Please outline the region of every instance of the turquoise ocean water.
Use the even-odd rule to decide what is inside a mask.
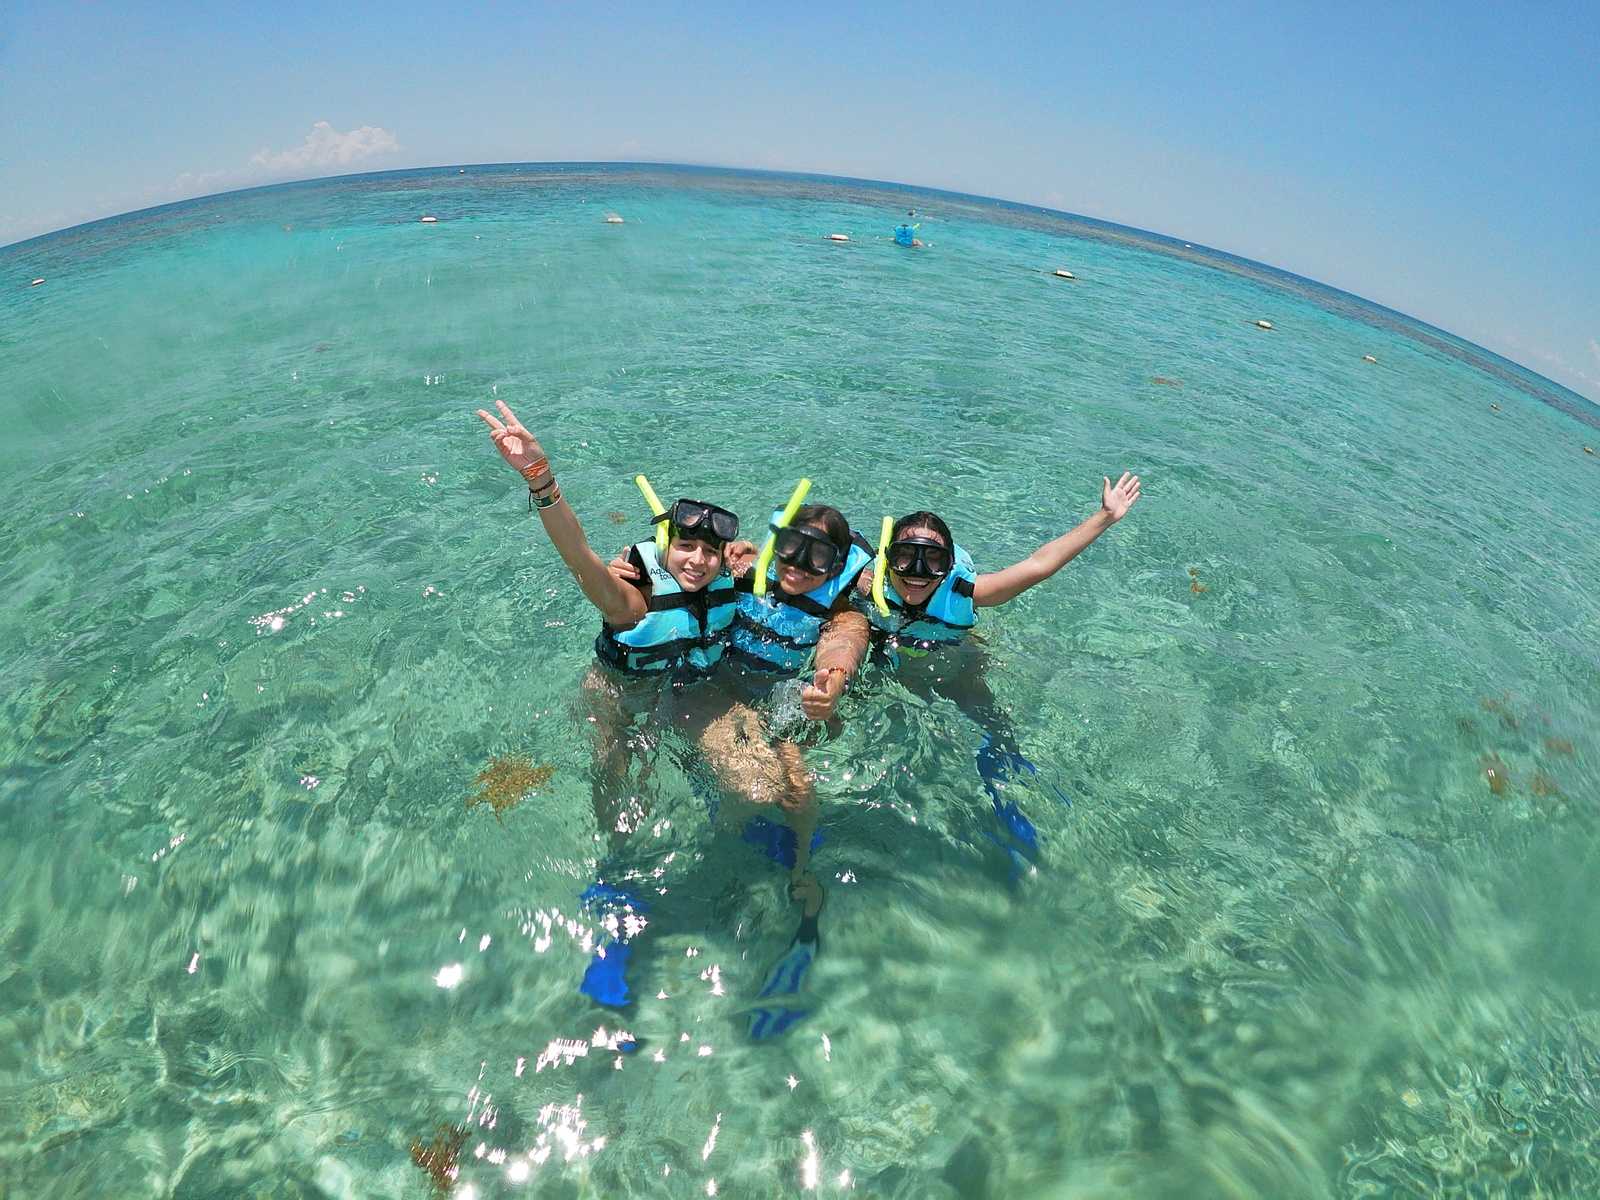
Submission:
[[[141,213],[0,250],[0,814],[0,1196],[429,1196],[410,1149],[460,1126],[455,1196],[1332,1197],[1600,1195],[1600,599],[1600,422],[1587,402],[1472,346],[1351,297],[1198,247],[1025,207],[841,181],[654,168],[456,168],[291,185]],[[752,1044],[744,1016],[795,926],[780,870],[716,827],[670,753],[649,782],[650,819],[608,863],[590,803],[591,744],[575,696],[597,624],[472,413],[498,396],[539,433],[592,539],[608,551],[643,533],[634,475],[759,516],[802,474],[871,534],[883,513],[935,508],[986,569],[1008,564],[1095,510],[1101,476],[1138,470],[1145,496],[1130,516],[1055,579],[985,619],[990,678],[1048,786],[1011,786],[1043,841],[1036,872],[1011,883],[972,757],[981,733],[959,710],[878,676],[851,692],[841,734],[809,750],[824,808],[822,952],[806,987],[814,1012],[780,1040]],[[620,1018],[576,993],[597,923],[576,898],[598,870],[655,893],[639,946],[642,1001]],[[554,772],[517,807],[468,806],[479,771],[510,755]],[[897,250],[888,234],[914,205],[928,250]]]

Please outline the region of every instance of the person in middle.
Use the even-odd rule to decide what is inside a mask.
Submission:
[[[851,602],[852,589],[872,560],[871,547],[851,529],[841,512],[827,505],[799,505],[810,482],[802,480],[787,508],[773,512],[767,546],[759,554],[751,541],[734,541],[725,548],[738,602],[728,642],[728,661],[742,669],[731,680],[723,673],[737,700],[702,730],[701,739],[725,775],[734,772],[754,745],[768,746],[782,768],[785,784],[784,824],[758,814],[743,826],[742,838],[791,870],[792,882],[803,878],[814,842],[815,816],[812,781],[800,747],[791,738],[773,736],[770,703],[775,683],[809,674],[799,690],[800,713],[810,721],[832,721],[840,698],[867,654],[870,625]],[[620,557],[609,564],[613,573],[626,581],[638,577],[637,564]],[[734,791],[749,793],[750,786],[735,784]]]

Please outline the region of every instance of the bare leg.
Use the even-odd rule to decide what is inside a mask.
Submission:
[[[806,769],[800,748],[790,741],[770,745],[761,715],[744,703],[734,703],[724,714],[703,726],[699,741],[722,787],[750,805],[768,809],[776,805],[796,838],[796,864],[791,877],[798,879],[809,860],[810,842],[818,821],[811,773]]]
[[[581,686],[584,717],[592,732],[595,749],[595,765],[591,777],[591,798],[598,829],[608,838],[612,850],[616,850],[629,832],[640,824],[647,815],[642,788],[650,776],[651,764],[647,758],[640,761],[636,780],[629,784],[635,763],[633,737],[630,732],[631,718],[622,688],[597,667],[591,667]]]
[[[974,759],[977,772],[997,818],[1008,837],[1031,855],[1038,851],[1038,836],[1034,824],[1020,808],[1016,799],[1004,795],[1007,784],[1020,772],[1037,775],[1037,768],[1021,753],[1013,724],[988,685],[984,673],[987,656],[980,651],[965,653],[957,660],[940,664],[941,670],[929,677],[932,690],[950,700],[984,732],[984,739]],[[1017,877],[1023,866],[1003,839],[1000,843],[1012,858],[1013,879]],[[1054,790],[1065,801],[1066,795]]]
[[[1014,751],[1017,746],[1014,726],[987,683],[985,672],[987,661],[985,654],[964,655],[964,661],[942,665],[944,669],[930,677],[932,689],[953,703],[991,737],[997,746],[1006,751]]]

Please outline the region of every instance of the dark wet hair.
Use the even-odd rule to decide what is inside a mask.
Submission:
[[[851,542],[851,531],[847,520],[838,509],[826,505],[805,505],[798,509],[793,520],[794,524],[806,526],[821,531],[843,553],[848,552]]]
[[[893,527],[891,542],[899,539],[905,529],[924,528],[933,531],[947,548],[953,549],[955,544],[951,533],[945,522],[935,514],[925,511],[919,511],[905,516],[896,521]]]

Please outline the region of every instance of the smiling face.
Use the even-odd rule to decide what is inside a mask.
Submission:
[[[904,576],[890,568],[888,575],[896,590],[909,606],[916,607],[925,603],[938,588],[942,580],[937,578],[923,579]],[[923,525],[911,525],[898,531],[896,539],[926,539],[948,547],[948,541],[938,532]]]
[[[815,572],[788,562],[778,561],[776,565],[777,581],[782,592],[792,596],[804,595],[821,586],[829,577],[828,573]],[[828,537],[828,530],[819,523],[807,522],[799,526],[814,531],[824,537]]]
[[[669,543],[664,563],[665,568],[685,591],[693,592],[703,590],[721,572],[723,564],[723,548],[701,540],[674,536]]]

